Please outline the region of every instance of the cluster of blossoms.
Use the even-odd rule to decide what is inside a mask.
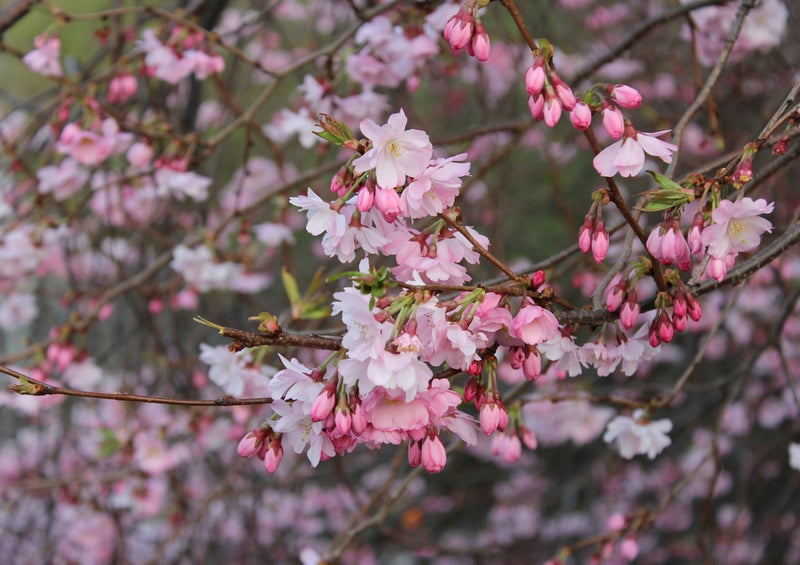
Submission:
[[[193,73],[196,78],[201,80],[213,74],[222,72],[226,66],[223,58],[202,48],[206,42],[203,34],[179,27],[175,27],[171,31],[168,41],[164,43],[159,39],[155,30],[149,28],[144,31],[138,45],[139,49],[145,54],[144,61],[148,74],[172,84],[176,84]]]
[[[664,404],[629,386],[662,350],[659,371],[680,360],[679,339],[690,318],[703,330],[718,320],[729,294],[712,293],[701,308],[691,288],[680,279],[697,264],[708,278],[722,280],[739,255],[755,250],[773,224],[763,218],[775,205],[743,196],[726,200],[718,178],[700,195],[701,182],[676,191],[692,193],[698,208],[685,202],[669,207],[645,244],[648,255],[611,266],[620,257],[604,220],[604,206],[627,204],[610,187],[597,192],[577,239],[596,264],[578,259],[574,285],[592,298],[592,311],[573,311],[560,285],[570,261],[490,286],[469,286],[470,268],[488,254],[489,239],[463,223],[454,205],[471,169],[475,177],[468,195],[470,217],[502,229],[517,205],[513,183],[497,188],[514,195],[512,205],[480,206],[500,164],[490,158],[507,134],[465,132],[470,153],[447,155],[433,147],[427,132],[409,129],[405,111],[381,121],[400,98],[406,108],[446,105],[443,116],[477,100],[490,120],[531,55],[498,33],[490,44],[479,13],[489,1],[391,3],[282,1],[260,11],[227,10],[212,33],[180,13],[161,16],[157,8],[126,6],[148,30],[105,25],[106,15],[97,16],[104,56],[85,66],[81,58],[67,53],[63,68],[59,36],[49,30],[33,40],[34,49],[17,57],[58,86],[52,121],[41,127],[45,107],[38,96],[24,103],[39,110],[36,119],[19,110],[0,118],[0,137],[10,164],[0,199],[0,328],[13,349],[27,331],[31,366],[19,369],[46,386],[204,399],[223,391],[231,409],[171,412],[161,405],[63,403],[65,396],[0,395],[0,404],[33,418],[34,426],[14,425],[0,444],[3,544],[12,538],[19,560],[41,562],[49,547],[68,562],[110,562],[121,555],[138,562],[186,562],[235,550],[224,558],[247,561],[253,548],[268,548],[273,560],[331,561],[322,547],[372,510],[362,502],[367,491],[387,492],[382,458],[354,456],[341,469],[359,488],[317,488],[307,468],[289,467],[290,452],[304,453],[312,465],[357,449],[401,445],[410,465],[434,473],[445,470],[451,433],[471,447],[458,457],[514,463],[493,476],[482,525],[435,539],[460,557],[597,538],[597,524],[607,524],[592,560],[666,562],[676,553],[649,552],[658,542],[683,536],[702,500],[714,527],[733,548],[725,557],[731,563],[757,562],[745,540],[752,509],[719,504],[750,476],[737,476],[752,454],[741,455],[739,436],[783,427],[781,437],[796,432],[797,400],[785,382],[798,373],[797,314],[780,312],[800,266],[783,258],[752,278],[747,303],[734,307],[708,347],[711,363],[752,350],[785,313],[786,328],[723,407],[713,390],[694,396],[684,387],[674,405],[719,415],[714,433],[677,415],[673,445],[657,465],[583,456],[604,449],[600,437],[623,458],[654,458],[672,445],[673,423],[655,414]],[[566,111],[578,131],[590,129],[596,112],[611,143],[594,157],[594,168],[601,176],[627,179],[642,173],[647,155],[671,163],[677,147],[661,138],[667,132],[639,132],[623,112],[642,104],[642,93],[676,103],[682,91],[678,72],[654,79],[611,72],[581,97],[552,67],[552,50],[545,41],[524,76],[532,115],[553,128]],[[277,289],[271,285],[278,253],[301,270],[308,266],[293,237],[302,228],[322,238],[317,252],[357,266],[330,300],[321,292],[322,268],[307,295],[297,301],[288,267],[283,282],[293,308],[280,316],[300,325],[332,314],[341,321],[339,338],[284,333],[276,318],[259,328],[270,345],[242,351],[200,344],[201,371],[182,320],[198,309],[208,316],[228,316],[235,292],[237,302],[271,302]],[[746,50],[766,50],[781,38],[788,13],[782,0],[763,0],[747,19],[731,59]],[[320,196],[312,190],[286,199],[302,174],[319,178],[334,153],[330,147],[315,147],[320,169],[310,170],[307,152],[323,135],[314,135],[316,115],[335,115],[322,129],[353,154]],[[709,64],[721,49],[737,7],[713,5],[694,12],[695,44],[702,64]],[[451,511],[454,498],[437,497],[414,472],[396,492],[409,494],[408,510],[398,517],[410,534],[424,521]],[[588,0],[561,0],[552,10],[586,11],[585,25],[616,33],[640,9]],[[581,447],[580,482],[565,479],[546,459],[562,457],[571,445]],[[272,480],[247,485],[248,467],[231,460],[230,440],[240,438],[238,455],[261,460]],[[767,452],[752,469],[788,485],[785,442],[777,459]],[[327,359],[305,350],[270,363],[272,347],[294,347],[305,339],[335,351]],[[735,190],[753,180],[753,149],[746,149],[729,180]],[[561,173],[579,145],[550,140],[543,146]],[[797,533],[791,509],[749,538]],[[658,510],[659,525],[642,528],[641,510],[669,489],[671,501]],[[136,371],[117,376],[101,359],[109,349],[120,366],[136,357]],[[759,93],[764,75],[745,73],[732,87]],[[368,563],[378,551],[368,545],[340,559],[344,563]],[[794,119],[787,122],[773,154],[784,154],[793,141]],[[588,502],[547,511],[557,491]],[[484,63],[436,56],[447,43]],[[53,8],[54,27],[67,42],[70,16]],[[331,133],[340,124],[358,124],[366,141]],[[545,139],[539,127],[526,131],[519,148]],[[789,443],[791,469],[800,469],[800,443]],[[269,97],[295,88],[290,107]],[[257,405],[271,406],[253,430]],[[538,446],[558,446],[558,452],[530,454]],[[226,468],[226,486],[219,488],[220,463]],[[685,128],[681,151],[692,153]],[[134,338],[120,348],[108,338]]]
[[[444,30],[444,37],[456,51],[466,49],[467,53],[480,61],[487,61],[489,57],[491,48],[490,40],[478,14],[478,10],[488,2],[484,0],[470,0],[459,9],[458,13],[449,19]]]
[[[497,362],[492,352],[501,351],[513,370],[519,370],[531,381],[541,375],[544,356],[557,372],[576,376],[588,365],[607,376],[620,366],[626,375],[632,374],[640,362],[651,358],[658,351],[646,341],[646,326],[636,331],[618,333],[616,346],[601,339],[578,347],[567,328],[561,328],[553,312],[527,297],[520,303],[509,296],[477,289],[444,301],[422,287],[426,284],[462,284],[470,278],[461,262],[476,263],[489,241],[470,228],[455,229],[453,204],[469,167],[464,154],[437,160],[426,132],[407,128],[407,118],[402,109],[381,126],[366,118],[360,126],[369,143],[357,142],[342,125],[330,120],[320,124],[324,131],[360,152],[334,177],[330,191],[338,198],[329,204],[312,191],[289,200],[307,215],[307,231],[322,236],[323,252],[344,262],[352,261],[358,252],[394,256],[397,264],[390,272],[409,287],[397,295],[387,294],[387,273],[362,260],[352,286],[334,295],[333,313],[341,316],[346,329],[339,351],[316,369],[288,359],[270,382],[273,417],[243,439],[239,453],[259,456],[272,473],[281,461],[284,437],[298,453],[307,448],[312,465],[362,444],[372,447],[409,440],[409,462],[437,473],[445,464],[445,451],[439,433],[449,429],[470,444],[475,443],[476,420],[457,408],[463,403],[474,403],[482,433],[493,436],[493,451],[510,461],[518,459],[522,443],[535,448],[535,435],[521,423],[517,408],[511,411],[504,405],[497,381]],[[436,367],[446,367],[471,374],[462,394],[451,389],[449,381],[433,372]],[[534,293],[547,289],[544,272],[536,272],[528,283]],[[437,218],[432,227],[420,231],[410,223],[423,218]]]

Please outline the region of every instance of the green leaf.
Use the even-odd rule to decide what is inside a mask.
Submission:
[[[325,140],[329,142],[333,143],[337,145],[342,145],[343,142],[336,136],[328,132],[324,131],[313,131],[312,133]]]
[[[648,170],[647,172],[653,176],[655,181],[664,189],[683,192],[683,187],[676,182],[669,178],[657,172]]]
[[[283,266],[281,273],[284,288],[292,306],[299,304],[301,300],[301,298],[296,280],[290,272]]]
[[[99,455],[102,457],[107,457],[112,455],[117,452],[120,447],[120,442],[114,433],[109,428],[103,428],[100,430],[102,438],[100,445]]]

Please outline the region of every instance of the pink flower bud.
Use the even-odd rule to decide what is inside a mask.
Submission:
[[[784,134],[773,147],[772,151],[773,155],[784,155],[787,151],[789,138],[787,134]]]
[[[541,357],[537,349],[535,347],[531,349],[529,354],[525,359],[522,366],[523,373],[527,379],[533,381],[541,374]]]
[[[638,544],[635,538],[631,537],[628,537],[620,543],[619,548],[620,554],[625,560],[629,561],[633,561],[637,557],[639,549],[638,548]]]
[[[686,315],[682,316],[674,315],[673,316],[673,326],[676,332],[683,332],[686,327],[688,319]]]
[[[470,403],[476,398],[478,391],[478,384],[475,378],[470,378],[465,385],[464,389],[463,396],[465,403]]]
[[[688,304],[686,299],[686,295],[679,289],[674,292],[673,307],[673,312],[675,316],[682,317],[686,315],[687,313]]]
[[[687,311],[688,314],[691,319],[696,322],[700,320],[702,316],[702,309],[699,303],[693,295],[689,294],[686,297],[688,306]]]
[[[533,450],[537,449],[538,445],[538,441],[534,431],[528,428],[523,425],[521,425],[519,430],[522,436],[522,441],[529,449]]]
[[[280,439],[274,439],[272,442],[264,457],[264,465],[266,470],[271,474],[277,470],[281,462],[283,456],[283,452]]]
[[[149,144],[140,142],[132,144],[125,155],[132,166],[140,168],[144,168],[148,166],[153,156],[153,149]]]
[[[357,206],[359,211],[363,213],[367,211],[372,207],[374,200],[374,191],[365,186],[360,189],[357,196]]]
[[[617,84],[611,91],[611,95],[615,102],[620,106],[630,109],[638,108],[641,104],[642,100],[641,94],[635,89],[627,85]]]
[[[421,463],[424,469],[430,473],[438,473],[442,471],[446,463],[447,456],[445,448],[438,435],[430,435],[423,441],[421,449]]]
[[[159,296],[160,297],[155,297],[150,300],[147,307],[149,313],[155,315],[160,313],[164,311],[164,302],[163,298]]]
[[[331,192],[336,193],[340,197],[344,197],[349,190],[349,184],[347,181],[347,173],[346,169],[342,168],[334,175],[332,179],[330,188]]]
[[[325,421],[332,412],[335,405],[336,398],[332,390],[327,385],[319,394],[314,401],[311,408],[310,419],[315,422]]]
[[[408,461],[410,466],[414,468],[418,467],[421,463],[421,451],[420,442],[416,441],[410,441],[408,448]]]
[[[587,214],[579,232],[579,248],[583,253],[587,253],[591,250],[592,236],[594,229],[594,219],[591,215]]]
[[[556,98],[549,98],[546,102],[543,110],[544,120],[547,126],[552,128],[559,121],[562,111],[562,106],[560,101]]]
[[[545,82],[546,74],[542,64],[535,63],[526,71],[525,82],[526,89],[530,96],[534,96],[542,92]]]
[[[657,329],[657,319],[654,319],[650,327],[649,332],[649,341],[650,345],[654,348],[659,346],[661,342]]]
[[[241,439],[237,447],[237,452],[239,456],[246,458],[256,454],[259,450],[264,441],[265,437],[263,430],[255,430],[250,432]]]
[[[394,222],[401,213],[400,204],[400,198],[397,192],[394,188],[377,188],[375,191],[374,204],[377,209],[381,212],[385,220],[389,223]]]
[[[570,119],[574,128],[581,130],[585,130],[591,123],[592,114],[591,109],[587,104],[582,101],[578,101],[575,105],[570,114]]]
[[[608,106],[601,112],[603,126],[613,139],[617,139],[621,137],[625,131],[624,116],[617,106]]]
[[[539,94],[529,96],[528,101],[529,109],[533,118],[538,121],[544,120],[544,114],[545,98],[540,92]]]
[[[702,212],[699,212],[694,215],[693,221],[688,233],[687,240],[691,253],[698,255],[702,252],[703,248],[702,235],[702,231],[704,223],[704,218]]]
[[[366,417],[359,401],[351,409],[351,432],[358,437],[366,428],[368,424]]]
[[[606,297],[606,307],[609,312],[615,312],[621,305],[627,292],[627,282],[623,280],[611,288]]]
[[[523,348],[517,346],[513,346],[509,348],[509,363],[512,368],[516,370],[522,368],[523,363],[525,360],[525,354]]]
[[[337,408],[334,413],[334,420],[336,429],[340,434],[345,435],[349,434],[352,424],[352,418],[350,410],[346,407]]]
[[[478,22],[475,27],[474,33],[472,37],[471,47],[475,57],[480,61],[487,61],[489,57],[491,48],[490,43],[490,39],[483,26],[482,23]]]
[[[500,455],[506,462],[513,463],[519,460],[521,453],[521,443],[517,435],[513,433],[511,434],[501,434],[495,435],[492,439],[492,453],[495,455]]]
[[[640,310],[636,297],[636,293],[632,291],[632,292],[628,294],[627,298],[620,312],[620,322],[625,329],[628,330],[634,326],[638,317]]]
[[[542,270],[538,270],[531,276],[531,285],[533,289],[536,289],[543,285],[546,281],[546,273]]]
[[[708,263],[705,271],[708,276],[714,279],[718,282],[722,282],[724,278],[727,271],[726,263],[724,259],[720,259],[715,257],[711,257]]]
[[[501,413],[500,405],[493,401],[483,403],[480,411],[479,418],[482,431],[488,436],[498,429],[500,423]]]
[[[449,30],[449,38],[446,34],[445,36],[455,50],[459,50],[468,46],[471,41],[473,33],[473,21],[470,11],[462,9],[459,13],[452,17],[450,21],[454,21],[453,25]],[[447,33],[447,25],[445,31]]]
[[[669,315],[666,311],[662,310],[657,319],[656,318],[657,324],[658,335],[661,341],[668,344],[673,338],[674,334],[674,327]]]
[[[596,263],[601,263],[605,258],[609,247],[610,241],[609,235],[605,228],[602,218],[599,218],[594,231],[591,242],[591,250]]]
[[[555,85],[556,96],[557,95],[564,109],[571,112],[575,107],[577,103],[577,100],[571,88],[565,82],[560,82]]]
[[[607,521],[606,527],[611,531],[617,531],[621,530],[625,527],[627,523],[627,519],[624,515],[619,513],[615,513],[610,516]]]
[[[482,361],[478,360],[472,360],[467,370],[468,374],[473,376],[481,374],[483,369],[483,365]]]
[[[135,95],[137,88],[137,82],[135,77],[130,73],[124,73],[115,77],[109,82],[108,101],[113,104],[123,103]]]

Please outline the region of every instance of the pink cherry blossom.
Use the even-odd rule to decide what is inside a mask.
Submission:
[[[685,271],[689,270],[691,266],[690,250],[689,245],[683,234],[677,220],[660,224],[652,230],[647,241],[646,246],[651,255],[660,261],[665,265],[676,265],[680,270]]]
[[[606,443],[616,442],[617,449],[622,457],[630,459],[639,454],[647,454],[649,459],[653,459],[664,449],[671,444],[671,440],[667,434],[672,430],[672,422],[668,419],[653,421],[643,417],[645,411],[638,409],[633,413],[633,417],[618,416],[609,422],[603,438]]]
[[[722,200],[712,214],[713,223],[702,230],[702,240],[704,245],[708,246],[708,254],[717,259],[723,259],[728,255],[751,251],[759,245],[761,234],[772,231],[772,223],[759,216],[773,212],[774,204],[763,199],[753,200],[748,196],[736,201]]]
[[[513,331],[515,335],[525,343],[529,345],[537,345],[554,338],[558,336],[558,322],[554,315],[550,311],[535,304],[526,303],[518,312],[513,321]]]
[[[354,171],[359,174],[375,168],[377,182],[380,187],[392,189],[405,183],[406,176],[415,177],[424,171],[430,163],[433,149],[428,136],[424,131],[414,129],[406,131],[407,118],[402,108],[399,112],[390,116],[386,125],[379,126],[370,119],[363,120],[360,125],[362,133],[372,142],[372,146],[364,155],[353,161]]]
[[[462,184],[461,178],[469,174],[470,162],[463,162],[467,156],[466,152],[449,158],[433,160],[430,165],[405,187],[400,197],[400,205],[403,216],[413,219],[437,215],[453,204]]]
[[[37,36],[34,41],[35,49],[26,54],[22,60],[27,67],[37,73],[48,76],[60,77],[64,75],[59,61],[60,51],[60,40],[58,36],[44,33]]]
[[[39,182],[38,187],[38,191],[43,194],[52,193],[56,200],[64,201],[77,192],[84,186],[89,178],[89,172],[80,166],[76,159],[66,158],[62,162],[55,166],[46,166],[42,167],[38,170],[36,175]]]
[[[670,163],[672,159],[672,153],[677,150],[677,146],[671,143],[660,140],[656,138],[670,130],[665,130],[652,133],[634,131],[632,135],[626,134],[624,138],[608,146],[595,156],[593,164],[600,175],[606,177],[611,177],[618,173],[624,177],[631,177],[640,173],[644,165],[645,153],[658,157],[666,163]]]

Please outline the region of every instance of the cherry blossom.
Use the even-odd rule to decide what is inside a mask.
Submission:
[[[392,114],[385,125],[379,126],[370,119],[363,120],[360,125],[361,131],[373,144],[365,154],[353,161],[354,171],[359,174],[375,168],[377,184],[383,188],[394,188],[404,184],[407,176],[414,177],[423,172],[431,162],[432,146],[427,135],[424,131],[413,129],[406,131],[407,118],[402,108],[398,113]]]
[[[624,177],[630,177],[638,175],[644,167],[645,153],[658,157],[666,163],[670,163],[672,159],[672,153],[677,150],[677,146],[671,143],[659,140],[658,136],[668,132],[667,130],[651,133],[640,132],[627,127],[623,138],[602,150],[593,160],[593,165],[600,175],[606,177],[612,177],[618,173]]]
[[[652,421],[645,417],[643,410],[638,409],[633,412],[633,417],[618,416],[609,422],[603,439],[607,444],[616,441],[617,448],[622,458],[631,459],[636,455],[647,454],[649,459],[653,459],[667,447],[671,444],[671,440],[667,434],[672,430],[672,422],[668,419]]]
[[[61,44],[58,36],[44,33],[37,36],[34,41],[35,49],[26,54],[23,58],[23,62],[33,71],[43,75],[57,77],[63,76],[63,71],[59,60]]]
[[[774,204],[762,199],[755,200],[745,197],[736,201],[722,200],[712,213],[712,224],[704,228],[702,232],[702,241],[707,247],[708,254],[717,259],[723,259],[728,255],[751,251],[759,245],[761,234],[772,231],[772,223],[759,216],[773,212]]]

